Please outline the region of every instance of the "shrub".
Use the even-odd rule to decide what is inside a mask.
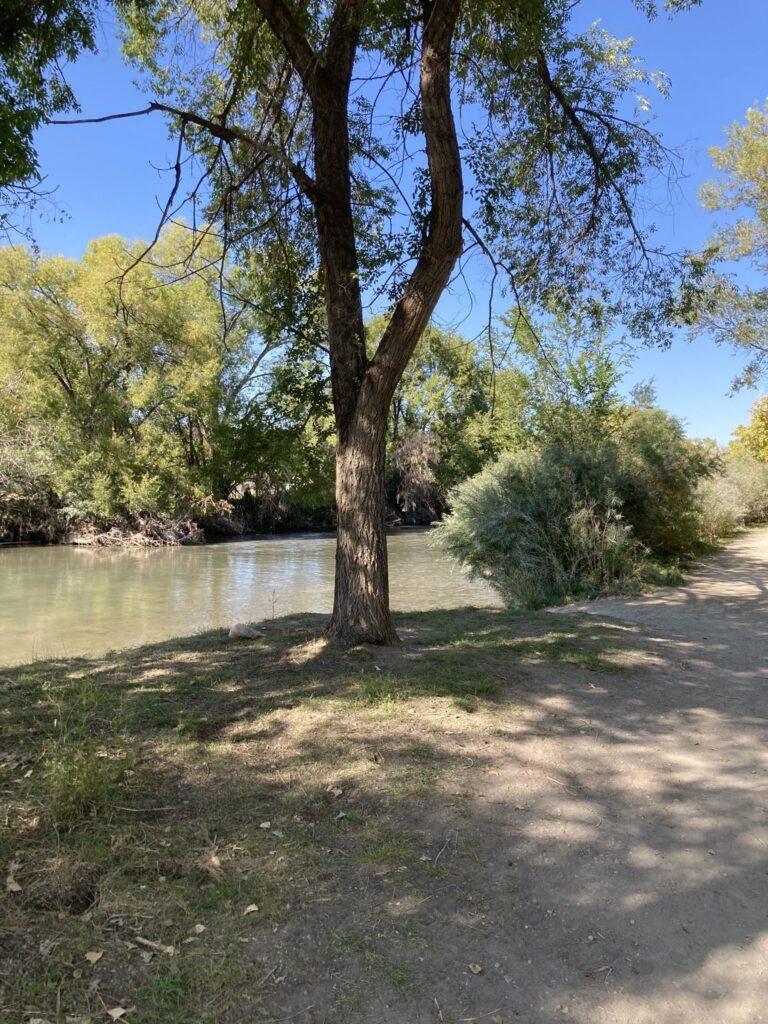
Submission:
[[[472,573],[486,577],[511,606],[537,607],[573,598],[597,596],[611,591],[633,589],[653,576],[658,583],[660,567],[652,565],[651,557],[668,558],[693,552],[705,538],[703,500],[705,486],[719,467],[721,457],[711,446],[686,439],[681,422],[660,409],[633,407],[617,417],[613,432],[595,431],[590,436],[573,434],[572,449],[553,443],[504,458],[452,492],[453,511],[440,528],[439,536],[446,549]],[[738,518],[723,491],[718,509],[712,496],[706,532],[717,534]]]
[[[749,524],[768,521],[768,463],[737,447],[727,451],[723,459],[723,469],[724,475],[738,491],[741,496],[744,508],[744,523]]]
[[[563,601],[570,597],[592,596],[636,584],[644,561],[644,551],[621,516],[617,498],[610,486],[604,456],[583,456],[552,447],[539,452],[531,451],[509,455],[458,487],[453,494],[453,511],[438,528],[439,543],[474,575],[486,577],[509,605],[532,608]]]
[[[700,484],[697,494],[697,504],[700,510],[702,534],[707,541],[714,542],[720,538],[731,534],[741,526],[768,520],[768,464],[759,460],[742,448],[738,447],[722,452],[718,473]]]
[[[701,511],[696,499],[697,490],[701,482],[717,471],[718,455],[706,444],[686,439],[681,421],[658,408],[637,408],[631,412],[618,431],[614,442],[616,459],[614,486],[620,499],[623,515],[632,526],[636,537],[655,554],[664,555],[686,554],[695,550],[701,540]]]
[[[697,504],[700,510],[700,530],[703,541],[714,543],[720,538],[732,534],[745,522],[746,511],[743,496],[736,484],[724,474],[719,474],[702,482],[697,493]]]

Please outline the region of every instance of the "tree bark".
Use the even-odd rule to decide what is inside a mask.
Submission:
[[[353,423],[336,445],[337,548],[333,614],[326,633],[342,643],[394,644],[397,638],[389,607],[388,561],[385,522],[385,494],[384,479],[387,417],[369,406],[361,396]]]
[[[388,411],[397,385],[461,253],[463,192],[461,162],[451,104],[450,51],[462,0],[423,0],[420,80],[421,111],[431,191],[431,206],[419,255],[372,360],[367,357],[352,200],[348,103],[350,82],[359,38],[362,0],[336,0],[323,55],[316,55],[302,36],[285,0],[256,0],[268,24],[282,42],[311,99],[315,181],[308,193],[314,206],[325,289],[332,392],[337,433],[336,461],[337,543],[334,607],[327,635],[343,642],[395,643],[397,639],[389,608],[384,472]]]
[[[422,251],[390,319],[374,357],[370,361],[351,344],[335,347],[334,327],[339,300],[346,301],[345,330],[354,323],[360,297],[356,277],[346,275],[346,286],[335,287],[329,275],[328,257],[336,247],[323,246],[323,234],[342,232],[345,218],[339,215],[322,223],[323,190],[320,184],[325,175],[318,142],[324,141],[315,134],[315,155],[318,184],[318,226],[326,273],[326,291],[330,336],[332,379],[337,428],[336,487],[338,524],[334,610],[327,634],[344,642],[395,643],[397,638],[389,607],[388,567],[385,522],[385,449],[388,412],[395,389],[444,289],[462,248],[462,216],[463,190],[461,164],[450,96],[450,47],[462,0],[437,0],[425,3],[420,72],[420,95],[432,200]],[[345,102],[344,145],[333,152],[332,161],[339,171],[340,153],[348,161],[348,126]],[[355,240],[350,204],[348,218],[353,253]],[[349,200],[348,183],[344,190],[337,189],[334,196]]]

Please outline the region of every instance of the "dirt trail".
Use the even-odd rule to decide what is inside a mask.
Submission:
[[[401,615],[402,648],[341,652],[317,639],[322,617],[264,621],[265,643],[241,647],[217,632],[115,653],[103,661],[63,660],[4,672],[0,717],[15,749],[44,715],[50,685],[58,695],[83,676],[102,703],[88,706],[87,725],[117,722],[141,749],[114,814],[88,820],[89,847],[79,830],[24,840],[26,822],[45,796],[35,760],[6,761],[22,839],[17,891],[0,892],[0,997],[27,970],[9,1024],[40,1020],[104,1020],[100,1005],[135,1006],[127,1020],[142,1024],[275,1024],[563,1024],[768,1024],[768,529],[745,535],[699,567],[686,587],[548,613],[518,614],[491,607]],[[176,943],[175,960],[140,961],[133,936]],[[61,904],[65,878],[99,878],[98,903],[81,915],[82,884]],[[83,955],[103,950],[92,973],[83,974]]]
[[[768,595],[768,529],[746,535],[721,554],[702,563],[684,588],[669,588],[639,599],[602,601],[553,615],[547,643],[561,646],[562,657],[532,657],[521,675],[510,677],[503,727],[443,736],[465,758],[464,815],[453,814],[444,801],[421,809],[420,823],[449,844],[443,860],[452,881],[419,909],[431,939],[429,951],[413,950],[423,964],[415,993],[385,1007],[374,1003],[355,1020],[369,1024],[452,1024],[466,1021],[520,1024],[752,1024],[768,1021]],[[407,918],[406,899],[391,905]]]
[[[563,1019],[588,1024],[748,1024],[768,1020],[768,813],[766,780],[768,704],[768,529],[748,534],[700,565],[685,588],[669,588],[639,599],[599,601],[581,608],[616,631],[616,647],[629,670],[610,677],[598,672],[585,688],[554,677],[539,703],[542,724],[514,742],[517,755],[484,794],[497,834],[487,845],[490,858],[494,841],[506,844],[519,891],[528,895],[505,925],[527,938],[528,982],[518,988],[515,1013],[503,1019],[539,1024]],[[509,962],[512,936],[501,931],[490,955]],[[501,978],[488,996],[505,994]],[[507,977],[521,976],[509,963]],[[515,817],[512,806],[527,808]]]

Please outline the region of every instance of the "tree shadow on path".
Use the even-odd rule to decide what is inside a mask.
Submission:
[[[399,615],[402,649],[341,651],[317,639],[321,617],[297,616],[260,624],[266,637],[255,645],[232,645],[220,631],[96,659],[57,660],[8,671],[4,676],[8,746],[20,745],[45,715],[39,702],[41,681],[55,690],[86,678],[105,694],[105,716],[118,707],[122,729],[144,745],[182,738],[206,770],[178,758],[159,758],[152,767],[156,798],[182,805],[179,821],[246,834],[267,816],[291,842],[309,822],[313,842],[333,866],[313,877],[314,896],[297,891],[292,911],[261,936],[257,948],[292,965],[285,983],[268,994],[244,981],[240,1010],[220,1019],[387,1022],[492,1020],[547,1024],[571,1019],[584,1024],[756,1024],[767,1006],[768,897],[765,761],[768,701],[765,647],[768,590],[744,582],[744,555],[720,568],[725,594],[683,593],[669,606],[647,603],[594,616],[513,615],[493,608]],[[348,818],[334,824],[328,782],[354,797]],[[756,557],[747,574],[760,579],[765,565]]]

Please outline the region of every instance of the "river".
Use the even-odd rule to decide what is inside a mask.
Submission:
[[[168,639],[242,621],[250,622],[300,612],[331,612],[335,539],[332,535],[304,534],[223,542],[200,546],[156,549],[124,549],[63,546],[6,548],[0,551],[0,665],[14,665],[38,658],[101,655],[109,650]],[[491,605],[499,603],[487,584],[468,580],[446,556],[433,548],[424,530],[405,530],[389,536],[391,604],[395,610],[409,610]]]

